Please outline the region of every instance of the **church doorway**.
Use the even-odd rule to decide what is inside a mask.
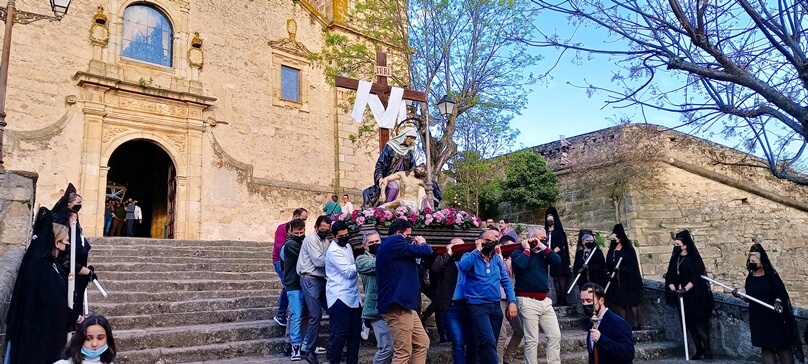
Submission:
[[[117,185],[126,187],[124,200],[132,199],[137,200],[142,212],[142,224],[136,224],[135,237],[164,238],[174,238],[174,228],[176,205],[176,172],[174,164],[170,156],[158,145],[152,141],[140,139],[126,142],[118,147],[109,158],[108,166],[107,185]],[[122,235],[126,235],[125,227]]]

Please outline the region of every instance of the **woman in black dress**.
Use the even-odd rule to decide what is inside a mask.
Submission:
[[[639,320],[639,305],[643,284],[636,253],[631,241],[627,236],[622,224],[616,224],[611,235],[611,243],[606,258],[607,268],[609,275],[616,270],[617,272],[611,281],[606,297],[606,305],[631,324],[634,330],[639,330],[641,326]]]
[[[549,266],[550,274],[556,295],[557,302],[554,302],[554,306],[568,306],[567,293],[571,279],[571,265],[567,236],[557,211],[555,207],[549,207],[546,211],[545,229],[547,232],[549,247],[560,256],[562,262]]]
[[[579,236],[574,263],[574,272],[582,274],[576,283],[580,288],[586,283],[591,282],[595,283],[605,288],[607,278],[606,273],[606,264],[604,255],[602,251],[598,246],[595,241],[592,231],[584,229],[579,232]],[[594,254],[586,267],[584,263],[590,255]]]
[[[688,230],[684,230],[676,234],[673,249],[665,279],[665,284],[668,290],[667,299],[668,304],[679,306],[678,296],[682,295],[685,315],[685,324],[696,347],[692,360],[713,359],[710,344],[710,321],[714,304],[713,295],[707,283],[701,276],[705,274],[705,267],[702,259]]]
[[[60,355],[64,349],[70,327],[81,322],[81,317],[68,307],[67,293],[68,287],[61,268],[55,259],[59,252],[65,250],[68,237],[68,227],[53,223],[51,212],[45,208],[40,208],[34,227],[34,235],[20,266],[6,320],[7,325],[6,338],[10,352],[6,353],[9,364],[51,364],[60,359]]]
[[[796,323],[794,318],[788,293],[782,281],[772,265],[763,247],[759,244],[753,244],[748,254],[747,268],[750,272],[746,280],[745,286],[746,294],[757,299],[774,306],[775,311],[753,302],[749,306],[749,317],[752,345],[761,348],[764,364],[775,364],[778,360],[782,364],[793,364],[795,356],[801,361],[804,357]],[[732,295],[740,297],[735,290]]]

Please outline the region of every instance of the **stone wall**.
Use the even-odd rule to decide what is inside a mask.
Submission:
[[[616,222],[623,223],[630,238],[637,244],[641,270],[646,278],[660,279],[665,272],[671,255],[672,234],[683,229],[690,229],[704,259],[709,274],[732,284],[741,285],[746,275],[745,269],[746,253],[754,240],[763,244],[797,304],[808,305],[808,247],[803,237],[808,233],[808,188],[775,178],[765,169],[727,165],[723,163],[745,159],[750,163],[761,162],[755,158],[733,149],[653,125],[624,125],[569,138],[567,147],[558,142],[534,147],[557,172],[561,194],[557,206],[564,225],[609,231]],[[504,215],[514,220],[536,223],[543,220],[543,211],[518,211]]]
[[[714,355],[718,355],[736,358],[759,358],[761,354],[760,349],[752,346],[749,325],[748,304],[734,297],[730,294],[714,292],[715,306],[711,323],[711,345]],[[643,293],[640,311],[641,321],[644,326],[665,328],[666,337],[670,340],[682,342],[681,320],[675,306],[666,304],[663,288],[664,282],[646,279],[644,283],[645,289]],[[808,309],[795,307],[794,312],[797,321],[800,340],[808,322]],[[691,339],[689,341],[690,352],[692,356],[695,349]],[[804,346],[804,350],[808,350],[808,347]]]
[[[35,196],[38,174],[30,172],[5,170],[7,171],[0,173],[0,252],[9,246],[27,246],[31,235],[33,212],[35,205]]]

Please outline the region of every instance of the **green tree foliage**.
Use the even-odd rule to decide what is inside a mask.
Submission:
[[[488,217],[499,215],[498,206],[501,200],[501,187],[504,177],[491,165],[495,161],[482,159],[479,153],[475,151],[463,151],[449,163],[449,168],[446,173],[453,181],[447,185],[444,191],[444,199],[447,205],[473,212],[479,216]]]
[[[507,156],[507,173],[502,188],[502,197],[504,201],[516,206],[531,208],[543,208],[549,206],[555,202],[560,194],[557,185],[557,178],[544,159],[531,149],[524,149]]]

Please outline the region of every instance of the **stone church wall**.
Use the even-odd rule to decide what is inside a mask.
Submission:
[[[189,0],[157,0],[145,2],[163,11],[173,24],[173,67],[161,67],[120,57],[123,10],[135,0],[106,0],[94,3],[74,2],[62,22],[40,22],[14,28],[8,91],[5,159],[7,168],[33,170],[40,174],[36,199],[45,206],[53,205],[69,182],[75,183],[86,200],[81,213],[82,224],[91,235],[100,235],[103,218],[103,198],[110,155],[121,143],[142,138],[156,143],[169,154],[178,172],[177,237],[193,239],[267,240],[277,223],[287,220],[295,207],[307,207],[315,217],[330,193],[350,193],[355,204],[361,204],[360,190],[370,184],[378,144],[372,143],[360,149],[349,140],[358,126],[335,106],[338,98],[347,99],[347,92],[338,92],[327,83],[322,69],[308,61],[308,54],[324,46],[324,31],[333,27],[333,1],[293,2],[278,0],[238,3]],[[280,99],[280,65],[301,69],[301,103],[291,103]],[[46,3],[17,4],[23,10],[48,14]],[[93,22],[103,15],[108,39],[97,36],[105,33]],[[194,47],[197,31],[202,45]],[[338,26],[333,31],[348,31]]]

